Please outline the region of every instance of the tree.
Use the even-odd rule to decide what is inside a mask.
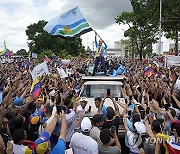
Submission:
[[[17,51],[16,54],[16,55],[23,56],[27,56],[28,54],[25,49],[21,49]]]
[[[136,49],[139,53],[140,54],[140,58],[145,55],[147,51],[151,53],[152,44],[157,42],[159,35],[159,22],[160,4],[160,0],[130,0],[132,5],[133,11],[129,12],[124,12],[120,15],[115,18],[116,23],[121,24],[126,24],[130,27],[129,28],[124,34],[125,37],[129,37],[133,41],[136,47]],[[166,37],[174,40],[175,41],[175,45],[176,55],[178,52],[178,33],[180,29],[180,16],[179,18],[180,10],[180,0],[162,0],[162,29],[164,33],[160,35],[166,34],[165,35]]]
[[[53,36],[43,30],[43,28],[47,23],[47,22],[43,20],[36,23],[32,24],[28,26],[26,30],[26,34],[28,37],[28,45],[31,52],[37,53],[39,54],[44,51],[50,50],[57,55],[65,55],[64,54],[65,51],[67,54],[68,55],[76,56],[80,54],[81,53],[85,53],[85,49],[83,45],[82,46],[82,41],[80,37],[67,38],[60,36]],[[62,51],[62,54],[61,53]]]
[[[163,0],[162,3],[162,28],[164,32],[165,30],[165,35],[166,37],[171,39],[175,41],[175,48],[176,56],[178,53],[178,33],[180,30],[180,15],[179,17],[180,11],[180,1],[178,0]]]
[[[45,56],[48,56],[46,57],[51,58],[53,54],[54,53],[50,50],[45,50],[47,51],[41,52],[38,56],[38,60],[41,61],[42,61]]]
[[[115,18],[115,22],[119,24],[127,24],[129,27],[129,29],[124,32],[124,36],[127,37],[129,37],[131,41],[131,43],[135,49],[134,52],[136,51],[140,54],[139,55],[141,61],[144,54],[145,55],[146,54],[145,50],[148,51],[145,49],[157,41],[158,23],[158,14],[156,10],[158,9],[158,6],[152,1],[154,0],[130,0],[133,8],[133,11],[131,12],[124,12],[120,15]],[[152,52],[152,50],[147,50],[150,52]]]

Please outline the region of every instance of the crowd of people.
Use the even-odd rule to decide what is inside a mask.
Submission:
[[[127,153],[134,154],[147,154],[152,153],[159,154],[163,154],[172,148],[174,144],[179,147],[180,125],[180,113],[179,109],[180,105],[180,91],[176,86],[176,82],[180,74],[180,67],[174,67],[170,68],[160,67],[150,61],[146,61],[142,62],[134,59],[125,59],[113,58],[104,61],[107,69],[106,75],[114,76],[112,72],[114,68],[118,69],[121,65],[121,74],[126,76],[120,91],[123,101],[120,101],[110,94],[104,94],[104,98],[94,98],[94,102],[99,111],[92,118],[85,116],[91,110],[85,110],[88,100],[84,97],[80,98],[79,94],[83,85],[82,75],[96,75],[97,67],[94,72],[89,72],[89,69],[92,65],[93,61],[78,57],[70,60],[70,64],[63,65],[59,58],[47,65],[51,74],[48,75],[44,74],[39,77],[41,92],[37,99],[30,93],[33,80],[32,81],[30,70],[39,63],[35,60],[31,60],[30,64],[24,59],[15,59],[10,63],[6,63],[0,64],[0,154],[6,153],[11,154],[37,153],[40,154],[46,153],[61,154],[68,153],[81,154],[123,154]],[[61,79],[56,67],[62,67],[69,76]],[[144,69],[150,65],[155,71],[147,77],[144,76]],[[114,107],[103,104],[108,97],[113,103]],[[120,124],[124,129],[124,135],[120,137]],[[174,152],[180,153],[180,150],[173,148]],[[124,110],[120,113],[120,107]]]

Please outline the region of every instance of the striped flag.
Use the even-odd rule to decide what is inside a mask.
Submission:
[[[147,67],[146,69],[145,67],[144,74],[144,78],[151,77],[154,73],[154,69],[151,67]]]
[[[41,84],[38,78],[37,76],[33,81],[31,88],[30,94],[31,93],[34,99],[37,99],[39,96],[41,92]]]
[[[48,22],[44,28],[44,30],[51,34],[52,35],[60,35],[66,37],[70,37],[79,36],[93,30],[90,26],[78,7],[76,7],[54,18]]]
[[[7,57],[12,55],[14,53],[8,49],[4,48],[0,53],[0,56],[7,56]]]
[[[6,48],[5,48],[0,52],[0,56],[3,56],[6,51]]]
[[[167,153],[172,154],[180,154],[180,144],[173,142],[169,143],[166,143],[167,149],[165,150],[168,150]]]

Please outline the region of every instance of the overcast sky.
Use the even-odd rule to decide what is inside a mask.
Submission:
[[[27,41],[27,37],[25,33],[27,26],[33,23],[37,23],[40,20],[44,20],[48,21],[58,15],[74,7],[78,6],[83,14],[90,24],[98,33],[105,41],[108,45],[109,49],[114,47],[114,42],[119,40],[124,39],[123,32],[125,30],[128,28],[126,25],[119,25],[114,22],[114,18],[118,15],[125,11],[129,11],[132,9],[129,0],[0,0],[0,32],[0,51],[3,47],[3,42],[5,39],[7,47],[15,52],[19,49],[23,48],[28,50]],[[82,35],[83,43],[84,47],[90,46],[92,49],[94,38],[94,32],[89,32],[89,33]],[[168,50],[170,41],[163,39],[164,45],[164,50]]]

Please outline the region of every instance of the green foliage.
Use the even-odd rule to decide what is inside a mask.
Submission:
[[[169,38],[175,41],[175,46],[176,56],[178,53],[178,33],[180,30],[180,1],[178,0],[163,0],[162,3],[163,10],[162,11],[163,16],[162,21],[162,27],[165,33],[166,38]]]
[[[43,30],[43,28],[47,23],[47,22],[43,20],[36,23],[32,24],[27,27],[26,34],[28,37],[28,45],[31,52],[40,54],[41,52],[50,50],[57,55],[58,55],[63,58],[64,58],[68,55],[76,56],[80,54],[81,53],[85,53],[85,49],[83,45],[82,46],[82,41],[80,37],[67,38],[60,36],[53,36]]]
[[[158,6],[152,1],[154,0],[130,0],[133,8],[133,11],[131,12],[124,12],[120,15],[115,18],[115,22],[119,24],[127,24],[129,27],[129,29],[124,32],[124,36],[127,37],[129,37],[131,42],[130,45],[131,46],[132,58],[138,51],[140,59],[142,59],[143,55],[147,55],[147,51],[149,52],[153,52],[151,51],[153,50],[146,50],[147,47],[152,46],[152,43],[155,43],[157,39],[158,25],[158,19],[157,12],[153,12],[157,9]]]
[[[120,15],[115,18],[115,22],[119,24],[126,24],[130,27],[129,28],[124,34],[125,37],[129,37],[132,43],[138,52],[140,56],[140,59],[147,54],[150,54],[152,51],[152,43],[156,43],[159,36],[159,24],[160,0],[130,0],[132,5],[133,11],[129,12],[124,12]],[[178,33],[180,29],[180,16],[179,18],[180,10],[180,0],[162,0],[162,28],[165,33],[165,36],[168,38],[174,39],[176,43],[176,48],[177,50],[178,40]]]
[[[41,61],[42,61],[43,57],[45,57],[45,54],[48,58],[52,58],[51,57],[53,53],[51,50],[46,50],[42,52],[38,55],[38,60]]]
[[[27,56],[28,54],[25,49],[21,49],[17,51],[15,55],[23,56]]]

